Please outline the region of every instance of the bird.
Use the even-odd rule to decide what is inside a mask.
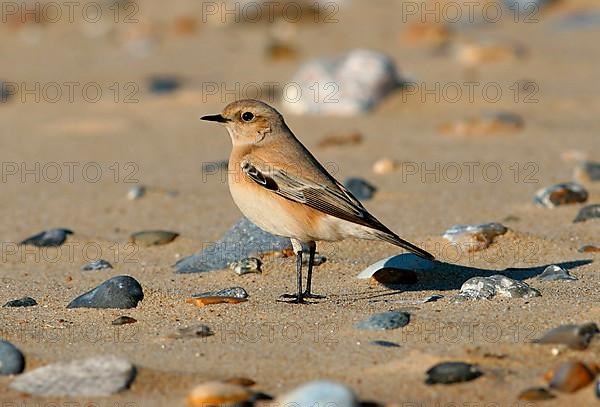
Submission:
[[[232,147],[228,167],[228,185],[234,202],[246,217],[260,228],[272,234],[290,238],[296,258],[297,293],[281,295],[282,301],[306,304],[306,299],[318,299],[326,297],[312,293],[312,272],[317,241],[338,241],[348,238],[354,238],[384,241],[405,249],[425,259],[433,261],[434,255],[401,238],[374,217],[348,189],[338,182],[297,138],[276,109],[264,102],[253,99],[241,99],[228,104],[221,113],[202,116],[201,120],[219,123],[225,127],[232,141]],[[309,256],[305,291],[302,291],[302,257],[307,248]]]

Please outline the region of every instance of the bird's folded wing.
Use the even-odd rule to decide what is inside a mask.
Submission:
[[[285,198],[311,207],[326,214],[385,232],[390,232],[387,228],[373,217],[345,187],[332,179],[331,185],[323,185],[283,170],[259,163],[251,163],[248,159],[241,163],[242,172],[257,184]]]

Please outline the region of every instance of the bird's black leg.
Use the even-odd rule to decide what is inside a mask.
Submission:
[[[307,278],[306,289],[303,295],[303,298],[311,298],[318,299],[327,298],[324,296],[311,293],[312,273],[313,266],[316,249],[316,244],[314,241],[309,243],[309,258],[308,265]]]
[[[293,245],[296,253],[297,282],[297,294],[284,294],[279,298],[288,298],[293,300],[289,302],[301,304],[307,303],[304,300],[304,296],[302,292],[302,247],[299,241]]]

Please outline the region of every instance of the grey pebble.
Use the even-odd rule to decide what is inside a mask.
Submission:
[[[336,407],[358,407],[359,403],[353,391],[349,388],[339,383],[324,380],[320,380],[307,383],[300,386],[290,392],[279,397],[275,401],[276,405],[280,406],[309,407],[321,406]]]
[[[3,307],[28,307],[37,305],[37,304],[36,300],[30,297],[23,297],[23,298],[12,300],[3,305]]]
[[[81,270],[85,271],[98,270],[108,269],[112,269],[114,267],[107,261],[102,259],[98,259],[90,262],[86,264],[81,267]]]
[[[313,266],[316,267],[321,265],[327,261],[327,258],[323,255],[318,254],[320,253],[315,253],[313,261]],[[302,259],[302,263],[305,267],[306,266],[308,265],[309,257],[305,255]]]
[[[68,235],[73,234],[72,230],[66,229],[55,228],[57,229],[52,229],[43,231],[24,240],[19,244],[24,245],[30,245],[38,247],[57,247],[62,245],[66,240]]]
[[[550,265],[544,269],[544,270],[537,278],[544,281],[568,280],[573,281],[578,280],[576,277],[571,275],[568,270],[566,270],[561,267],[557,265]]]
[[[223,237],[213,244],[202,250],[188,257],[179,260],[175,265],[176,272],[181,273],[186,273],[205,272],[227,268],[229,264],[249,257],[261,257],[262,254],[291,250],[291,243],[290,239],[276,236],[262,230],[245,218],[243,218],[227,231]]]
[[[175,232],[160,230],[149,230],[147,231],[142,231],[134,233],[130,236],[130,241],[140,246],[146,247],[159,245],[163,245],[171,242],[180,235]]]
[[[4,340],[0,340],[0,375],[11,375],[18,374],[22,373],[25,367],[25,359],[21,351],[15,346],[9,342]]]
[[[541,296],[539,291],[531,287],[525,282],[514,280],[502,275],[494,275],[489,277],[473,277],[466,281],[461,287],[460,293],[455,297],[455,301],[469,300],[474,299],[490,299],[497,295],[509,298],[529,298]]]
[[[600,218],[600,204],[591,204],[593,205],[588,205],[580,209],[576,217],[573,221],[574,223],[583,222],[588,220]]]
[[[136,200],[144,196],[146,192],[146,187],[143,185],[136,185],[132,187],[128,191],[127,195],[127,199],[130,200]]]
[[[229,268],[236,274],[241,276],[242,275],[252,273],[261,273],[261,268],[262,262],[257,258],[252,257],[244,259],[239,261],[235,262],[229,264]]]
[[[208,325],[198,324],[199,325],[194,325],[182,328],[177,329],[177,331],[174,337],[178,339],[193,338],[201,338],[208,337],[214,335],[214,333]]]
[[[387,330],[396,329],[408,325],[411,316],[407,313],[398,311],[390,311],[372,315],[372,316],[365,320],[359,322],[354,325],[354,328],[360,330]]]
[[[582,350],[586,349],[594,336],[600,333],[600,331],[595,323],[587,323],[579,325],[564,325],[554,328],[547,332],[541,337],[533,340],[532,343],[547,344],[563,344],[573,349]]]
[[[111,324],[115,326],[125,325],[128,324],[132,324],[138,321],[134,318],[127,316],[119,316],[119,317],[112,321]]]
[[[225,289],[200,293],[192,295],[193,298],[212,297],[228,297],[239,298],[243,299],[249,296],[247,292],[241,287],[232,287]]]
[[[390,348],[391,347],[396,348],[401,347],[400,345],[394,342],[387,341],[383,340],[374,340],[376,341],[371,341],[370,344],[373,345],[382,347],[386,347]]]
[[[134,381],[136,371],[133,365],[127,361],[113,356],[102,356],[68,362],[60,362],[44,366],[28,372],[17,377],[9,386],[13,390],[33,395],[52,396],[106,396],[114,394],[127,388]]]
[[[360,178],[352,178],[354,177],[346,179],[344,183],[345,187],[359,200],[368,200],[372,198],[377,190],[376,187],[371,184],[365,180]]]
[[[586,189],[578,183],[572,182],[565,183],[561,183],[545,188],[538,190],[534,198],[534,202],[539,206],[550,208],[566,204],[579,203],[587,201],[588,197],[588,193]]]
[[[473,380],[479,377],[483,374],[476,366],[462,362],[445,362],[436,365],[427,370],[425,383],[430,385],[433,384],[450,384],[469,381]]]
[[[76,298],[68,304],[67,308],[112,308],[119,309],[134,308],[144,297],[142,288],[138,281],[132,277],[128,276],[116,276],[104,282],[95,288],[83,294]]]
[[[492,243],[496,236],[505,234],[509,229],[502,224],[493,222],[493,223],[478,224],[472,225],[455,225],[445,231],[443,235],[444,238],[451,242],[460,245],[464,250],[471,251],[485,249]]]

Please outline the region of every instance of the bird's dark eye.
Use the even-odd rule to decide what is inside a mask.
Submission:
[[[250,112],[244,112],[241,117],[242,117],[242,120],[246,121],[244,122],[249,122],[253,120],[254,116],[254,114]]]

